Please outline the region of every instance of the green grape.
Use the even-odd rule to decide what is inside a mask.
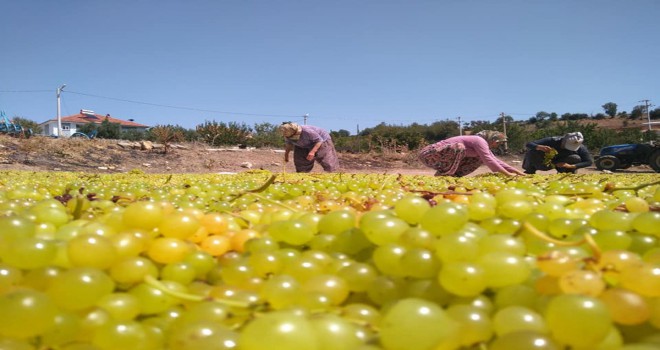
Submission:
[[[439,274],[438,279],[441,286],[449,292],[459,296],[476,296],[483,292],[487,286],[486,274],[483,268],[477,264],[465,262],[451,262],[444,264]]]
[[[626,208],[629,212],[636,212],[640,213],[649,211],[649,205],[647,201],[642,198],[638,197],[632,197],[625,200],[624,204]]]
[[[533,204],[525,200],[511,200],[513,201],[508,201],[498,204],[497,208],[497,212],[501,215],[506,218],[517,219],[522,219],[531,213],[534,209]]]
[[[147,233],[143,231],[131,232],[126,231],[118,233],[112,236],[108,237],[115,249],[118,258],[123,258],[136,256],[143,252],[146,248],[148,240],[146,237]]]
[[[543,334],[547,334],[549,331],[542,316],[527,307],[517,306],[509,306],[500,309],[496,312],[493,318],[493,328],[498,337],[500,337],[506,334],[526,331],[530,331]]]
[[[202,226],[200,220],[190,214],[183,212],[177,212],[166,216],[159,222],[157,227],[160,234],[165,237],[183,239],[187,239],[194,235]]]
[[[387,276],[378,276],[373,280],[366,293],[371,302],[382,306],[399,300],[404,294],[405,284],[399,279]]]
[[[522,332],[509,333],[495,339],[488,347],[489,350],[560,350],[565,349],[558,344],[548,335],[532,331],[520,331]]]
[[[195,322],[185,322],[177,324],[172,330],[168,337],[167,349],[172,350],[191,350],[214,349],[220,350],[231,349],[236,349],[239,342],[239,334],[224,325],[214,322],[206,320],[200,320]]]
[[[130,294],[138,300],[140,307],[140,315],[152,315],[162,313],[177,303],[178,299],[146,283],[139,283],[128,291]],[[185,292],[185,288],[174,282],[168,281],[162,281],[167,287],[179,292]]]
[[[283,274],[287,274],[295,278],[302,283],[313,277],[318,275],[324,273],[324,267],[319,263],[311,258],[307,257],[305,258],[301,257],[286,263],[284,268],[282,271]]]
[[[22,283],[24,278],[22,270],[16,267],[0,262],[0,296],[7,291],[11,290],[15,287]]]
[[[404,276],[405,272],[401,263],[402,258],[406,252],[406,248],[398,244],[391,243],[389,244],[381,245],[375,249],[372,256],[373,262],[380,272],[394,276]]]
[[[297,220],[291,220],[287,221],[280,221],[272,223],[267,230],[268,234],[277,241],[287,243],[293,245],[301,245],[310,241],[314,235],[314,231],[304,222]]]
[[[411,227],[403,232],[398,243],[399,243],[409,248],[418,248],[433,249],[435,245],[436,241],[436,237],[431,234],[430,232],[425,230],[418,227]]]
[[[645,263],[629,265],[620,270],[620,283],[622,287],[647,297],[660,297],[660,264]]]
[[[540,204],[536,207],[535,212],[536,213],[543,215],[546,219],[550,221],[567,217],[568,210],[562,204],[547,202],[544,203]],[[540,229],[542,227],[536,227]]]
[[[306,293],[317,293],[322,294],[329,298],[330,304],[335,305],[339,305],[346,300],[350,291],[347,282],[341,278],[333,275],[318,275],[312,277],[303,283],[302,290]]]
[[[190,266],[194,269],[196,278],[203,279],[208,273],[215,265],[215,260],[213,256],[206,252],[200,250],[196,250],[185,256],[182,262]]]
[[[345,231],[338,235],[334,242],[332,247],[334,251],[340,252],[348,254],[356,254],[360,252],[373,247],[373,245],[365,235],[363,231],[357,228]]]
[[[493,327],[493,323],[488,315],[483,311],[473,306],[458,304],[449,306],[446,311],[450,317],[459,323],[460,327],[458,338],[462,346],[467,346],[484,342],[490,340],[494,333]]]
[[[593,347],[600,342],[607,336],[612,324],[611,317],[607,308],[600,300],[591,297],[579,295],[572,295],[568,294],[555,297],[550,301],[545,312],[546,321],[551,333],[556,340],[562,343],[577,347]]]
[[[268,251],[260,251],[252,254],[248,257],[249,263],[255,275],[264,277],[273,274],[277,274],[281,272],[284,266],[284,260],[281,256],[276,253]]]
[[[88,234],[84,234],[73,238],[67,244],[67,253],[68,259],[73,266],[90,267],[101,269],[109,268],[117,260],[117,252],[111,240],[103,236]]]
[[[642,213],[638,215],[633,219],[632,224],[633,228],[641,233],[650,235],[654,235],[660,238],[660,212],[653,211],[655,212],[648,212]]]
[[[223,282],[229,285],[242,287],[249,283],[250,279],[257,276],[255,272],[252,267],[248,263],[248,261],[239,261],[234,264],[227,266],[223,267],[220,271],[220,276]]]
[[[578,294],[596,297],[600,295],[605,290],[606,285],[601,276],[596,272],[585,270],[574,270],[562,274],[558,281],[560,289],[566,294]]]
[[[548,226],[548,230],[551,235],[558,238],[566,238],[572,236],[578,229],[587,224],[586,220],[577,219],[559,218],[551,221]]]
[[[95,330],[92,340],[92,344],[103,350],[125,349],[128,350],[144,350],[149,349],[149,334],[144,327],[139,322],[131,321],[111,321]]]
[[[526,252],[526,248],[523,242],[518,238],[503,234],[498,234],[494,235],[489,235],[478,240],[479,255],[484,255],[493,252],[506,252],[517,255],[524,255]]]
[[[475,261],[479,255],[478,240],[462,233],[453,233],[444,236],[437,240],[435,246],[435,250],[436,254],[440,259],[444,263],[460,261]]]
[[[414,248],[412,249],[407,249],[401,258],[399,262],[406,275],[410,277],[419,278],[431,278],[436,276],[440,268],[440,262],[430,250],[418,248]]]
[[[130,257],[115,263],[109,270],[109,274],[118,284],[128,285],[142,282],[146,276],[157,277],[158,275],[158,269],[153,261],[142,257]]]
[[[114,289],[115,285],[111,277],[99,269],[83,267],[79,267],[70,269],[59,274],[52,281],[46,292],[58,306],[66,310],[82,310],[93,306],[104,296],[111,293]]]
[[[387,310],[382,319],[380,329],[380,337],[381,343],[387,350],[431,349],[444,343],[457,341],[456,337],[460,329],[460,324],[454,320],[441,308],[434,303],[419,299],[409,298],[400,300]]]
[[[618,324],[629,325],[634,325],[641,324],[649,320],[651,316],[651,309],[645,298],[631,291],[621,288],[613,288],[605,290],[599,297],[599,298],[607,307],[614,322]]]
[[[47,296],[40,292],[26,289],[19,289],[0,295],[0,315],[0,336],[2,336],[22,339],[39,335],[46,331],[55,324],[55,318],[58,312],[56,305]]]
[[[529,276],[531,271],[529,266],[522,257],[512,254],[504,252],[492,252],[481,256],[477,262],[484,270],[486,283],[490,287],[497,288],[524,282]]]
[[[637,254],[622,250],[609,250],[602,253],[595,266],[599,269],[608,280],[613,281],[618,281],[621,277],[621,272],[622,272],[629,267],[637,266],[642,263],[641,257]]]
[[[629,248],[632,242],[631,236],[624,231],[614,230],[605,230],[593,235],[593,239],[601,250],[625,250]]]
[[[75,313],[71,312],[60,312],[55,315],[53,327],[51,327],[40,335],[40,339],[42,346],[46,347],[59,349],[66,344],[74,342],[77,340],[80,329],[81,317]],[[1,346],[0,344],[0,349],[5,349]]]
[[[127,293],[115,292],[101,297],[96,304],[98,307],[106,311],[114,320],[123,321],[127,321],[132,320],[140,314],[140,307],[138,299],[133,295]]]
[[[181,261],[194,250],[193,246],[187,242],[176,238],[164,237],[160,237],[153,240],[150,244],[146,252],[149,258],[155,262],[164,264],[177,262]]]
[[[130,204],[126,207],[122,215],[122,222],[124,226],[138,229],[151,230],[157,227],[164,218],[165,214],[161,206],[156,203],[145,201],[139,201]]]
[[[15,267],[23,269],[35,269],[45,267],[53,263],[57,254],[57,247],[55,242],[34,237],[24,237],[13,240],[6,248],[6,250],[0,257],[4,262]]]
[[[177,320],[177,324],[191,324],[200,321],[205,321],[217,323],[222,323],[230,317],[231,317],[231,307],[214,301],[203,301],[201,302],[194,303],[187,305],[186,309]]]
[[[355,349],[364,343],[359,334],[359,330],[355,325],[340,317],[332,314],[316,315],[309,320],[321,349],[326,350],[334,350]]]
[[[365,323],[370,325],[377,326],[380,322],[382,316],[379,309],[367,304],[359,303],[351,303],[343,306],[341,310],[341,316],[346,319],[350,321],[354,321],[360,324]]]
[[[0,256],[2,256],[3,251],[9,247],[9,244],[18,238],[26,238],[33,237],[37,228],[36,224],[30,220],[24,217],[16,216],[0,216],[0,227],[3,227],[0,231]]]
[[[522,284],[520,285],[513,285],[504,287],[497,290],[495,295],[494,302],[497,308],[500,309],[511,306],[517,306],[529,308],[535,307],[539,299],[539,297],[535,290],[530,286]]]
[[[629,213],[607,210],[602,210],[593,214],[589,220],[589,224],[599,230],[616,230],[629,231],[632,227],[632,222],[635,217]]]
[[[265,236],[266,237],[253,238],[248,240],[245,244],[245,251],[249,253],[254,253],[260,251],[275,251],[279,249],[279,244],[273,237]]]
[[[559,277],[569,272],[577,270],[580,265],[580,261],[567,252],[560,250],[551,250],[539,255],[536,260],[536,265],[539,270],[550,276]]]
[[[24,274],[21,284],[22,286],[30,288],[41,291],[45,291],[50,285],[53,279],[59,275],[63,271],[61,268],[54,266],[49,266],[43,268],[35,269],[31,270]]]
[[[427,230],[438,237],[456,232],[462,228],[468,221],[468,211],[463,206],[452,203],[441,203],[425,212],[419,223],[423,229]]]
[[[512,201],[521,200],[527,200],[527,195],[525,191],[521,189],[515,188],[506,188],[499,191],[494,195],[498,205],[504,203]]]
[[[322,216],[317,225],[319,233],[334,235],[338,235],[342,232],[356,227],[357,221],[355,213],[351,211],[347,210],[339,210],[328,213]]]
[[[398,242],[402,234],[409,229],[409,225],[403,220],[396,217],[385,217],[387,218],[378,219],[362,220],[360,224],[360,228],[367,239],[377,245],[381,245]]]
[[[321,350],[321,345],[312,324],[304,317],[291,312],[279,311],[275,311],[254,319],[245,326],[240,334],[238,344],[239,342],[241,350],[260,350],[264,349],[277,350]]]
[[[261,298],[267,302],[272,309],[279,310],[294,305],[301,291],[301,285],[294,277],[287,275],[275,275],[266,281],[259,292]]]
[[[630,235],[631,239],[631,243],[627,250],[637,254],[642,255],[646,252],[653,248],[658,246],[658,237],[652,235],[638,234],[633,234],[635,235]]]
[[[428,201],[423,198],[416,196],[412,195],[408,195],[398,200],[394,206],[394,210],[397,216],[405,221],[409,224],[414,225],[418,223],[427,210],[431,207]]]
[[[350,291],[355,292],[364,292],[378,275],[378,273],[372,265],[364,263],[354,263],[337,270],[337,276],[345,280]]]

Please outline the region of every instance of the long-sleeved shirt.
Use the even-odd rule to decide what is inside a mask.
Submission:
[[[487,141],[482,137],[474,135],[466,135],[464,136],[456,136],[437,142],[441,144],[444,143],[450,144],[455,143],[461,143],[465,146],[466,152],[465,156],[468,157],[477,158],[493,172],[516,172],[515,168],[497,158],[491,151]]]
[[[299,139],[295,140],[288,138],[285,139],[287,144],[293,145],[301,148],[310,149],[318,142],[324,142],[330,139],[331,137],[327,131],[321,128],[315,126],[307,125],[303,125],[301,134]]]
[[[593,165],[593,159],[586,146],[580,145],[577,151],[572,151],[562,147],[562,141],[563,137],[557,136],[552,137],[548,137],[527,143],[525,147],[529,150],[536,150],[536,146],[542,145],[551,147],[559,153],[553,158],[552,162],[556,163],[571,155],[577,154],[581,160],[579,163],[574,164],[577,169],[584,168]]]

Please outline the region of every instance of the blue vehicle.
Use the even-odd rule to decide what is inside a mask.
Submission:
[[[660,143],[650,142],[651,143],[633,144],[625,144],[609,146],[602,148],[599,155],[595,158],[595,166],[600,170],[614,171],[618,169],[626,169],[634,165],[649,165],[655,172],[660,172]]]

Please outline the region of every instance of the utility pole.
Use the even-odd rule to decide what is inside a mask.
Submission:
[[[57,134],[58,138],[63,136],[62,135],[62,131],[61,114],[61,94],[62,90],[66,87],[66,84],[64,84],[57,88],[56,92],[57,102]]]
[[[456,119],[458,119],[459,135],[461,136],[463,135],[462,128],[461,118],[460,116]]]
[[[644,102],[647,119],[648,130],[649,132],[652,131],[651,121],[650,116],[650,106],[649,104],[650,100],[646,99],[638,102]]]
[[[505,114],[503,112],[499,115],[501,115],[503,126],[503,132],[505,136],[506,137],[507,137],[506,122]],[[508,151],[508,140],[506,140],[502,143],[504,143],[504,150],[507,151]]]
[[[307,119],[309,116],[309,114],[305,114],[304,117],[304,125],[307,125]]]

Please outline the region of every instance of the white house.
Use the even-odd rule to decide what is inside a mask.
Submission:
[[[62,132],[61,135],[58,131],[58,123],[57,118],[48,120],[40,124],[39,125],[43,128],[42,134],[48,136],[53,135],[65,137],[69,137],[85,124],[92,123],[100,125],[104,120],[108,119],[109,122],[119,124],[122,131],[134,130],[143,132],[147,130],[149,126],[137,123],[132,120],[123,120],[111,117],[110,114],[103,115],[95,114],[93,111],[82,109],[79,114],[61,117]]]

